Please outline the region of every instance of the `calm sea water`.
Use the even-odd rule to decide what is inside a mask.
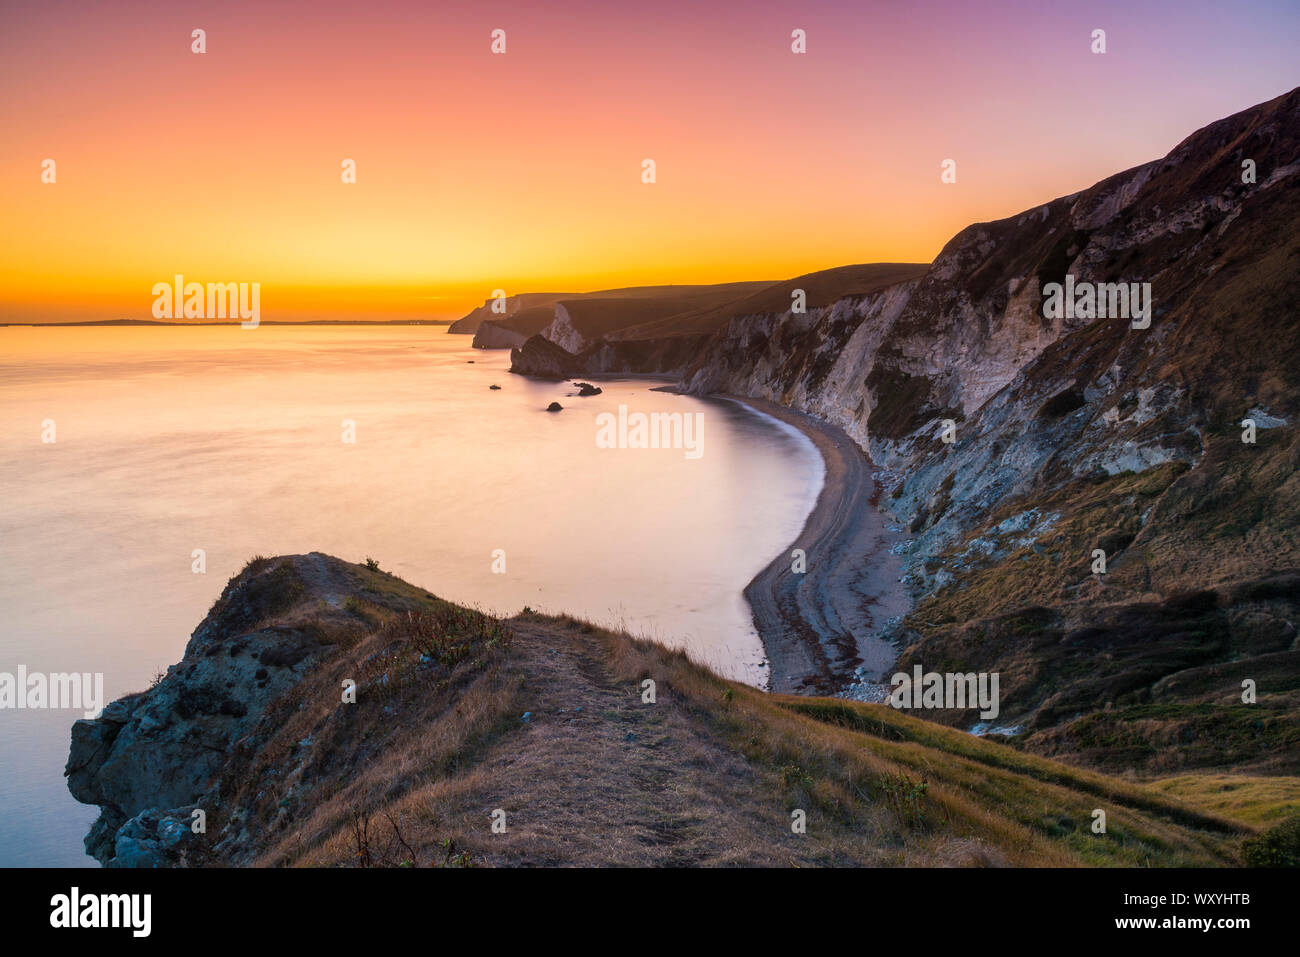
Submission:
[[[180,659],[187,638],[224,586],[252,555],[321,551],[357,562],[371,555],[386,569],[447,599],[509,614],[526,605],[610,623],[679,647],[731,677],[763,685],[762,650],[741,592],[751,577],[796,537],[821,488],[823,466],[813,446],[800,433],[737,405],[651,391],[654,381],[601,382],[602,396],[569,398],[572,387],[508,375],[508,353],[478,351],[438,327],[264,327],[256,328],[0,328],[0,672],[103,672],[106,701],[147,686],[155,673]],[[98,810],[74,802],[63,783],[70,727],[79,711],[0,710],[0,865],[92,865],[81,843]],[[616,412],[621,402],[632,412],[703,412],[702,456],[692,460],[681,450],[597,448],[597,413]],[[493,550],[505,549],[507,574],[492,573]],[[206,550],[207,573],[192,573],[193,550]],[[343,442],[344,420],[355,422],[355,444]],[[559,414],[542,411],[553,400],[565,405]],[[41,441],[52,419],[55,442]]]

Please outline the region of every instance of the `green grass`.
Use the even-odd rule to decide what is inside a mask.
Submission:
[[[1152,789],[1175,798],[1185,804],[1256,827],[1271,826],[1292,815],[1300,814],[1300,777],[1286,776],[1251,776],[1216,773],[1182,775],[1154,780],[1148,785]]]

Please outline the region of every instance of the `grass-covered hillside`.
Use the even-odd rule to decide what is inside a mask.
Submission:
[[[116,853],[137,853],[121,836],[155,829],[166,862],[323,866],[682,865],[1233,865],[1251,857],[1251,840],[1296,801],[1293,789],[1227,802],[1212,784],[1145,782],[1074,767],[877,705],[767,694],[720,678],[676,652],[583,622],[526,611],[506,621],[453,605],[378,569],[315,554],[256,560],[229,584],[178,663],[154,688],[109,707],[98,722],[79,722],[73,740],[95,736],[97,755],[79,767],[73,792],[118,811]],[[186,744],[219,757],[210,775],[170,794],[169,807],[146,807],[151,790],[131,785],[154,774],[185,781]],[[166,820],[205,808],[209,833],[165,849]],[[102,857],[112,861],[113,835],[101,834]],[[1093,833],[1097,810],[1105,812],[1106,833]],[[346,682],[355,682],[355,703],[343,703]],[[802,810],[805,832],[791,826]]]

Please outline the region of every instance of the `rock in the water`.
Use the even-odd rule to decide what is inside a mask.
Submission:
[[[578,396],[583,397],[587,397],[601,394],[604,390],[587,382],[574,382],[579,389]]]
[[[494,384],[490,386],[490,390],[500,390],[501,388],[498,384]]]
[[[560,411],[564,408],[560,403],[553,401],[549,405],[545,411],[552,412],[556,412]]]

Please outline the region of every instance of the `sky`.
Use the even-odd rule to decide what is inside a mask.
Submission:
[[[455,318],[493,294],[781,278],[853,262],[930,260],[967,224],[1009,216],[1166,153],[1195,129],[1299,85],[1300,4],[1293,2],[970,2],[963,0],[552,2],[83,3],[0,2],[0,322],[149,318],[158,281],[258,282],[263,320]],[[955,160],[956,183],[941,183],[941,163]],[[492,53],[492,30],[505,30],[505,54]],[[795,29],[806,31],[806,54],[791,52]],[[1095,29],[1106,30],[1106,53],[1091,52]],[[192,52],[194,29],[205,30],[206,53]],[[356,183],[342,182],[346,159],[356,163]],[[655,183],[642,182],[645,159],[655,162]],[[46,159],[54,159],[55,182],[41,181]]]

